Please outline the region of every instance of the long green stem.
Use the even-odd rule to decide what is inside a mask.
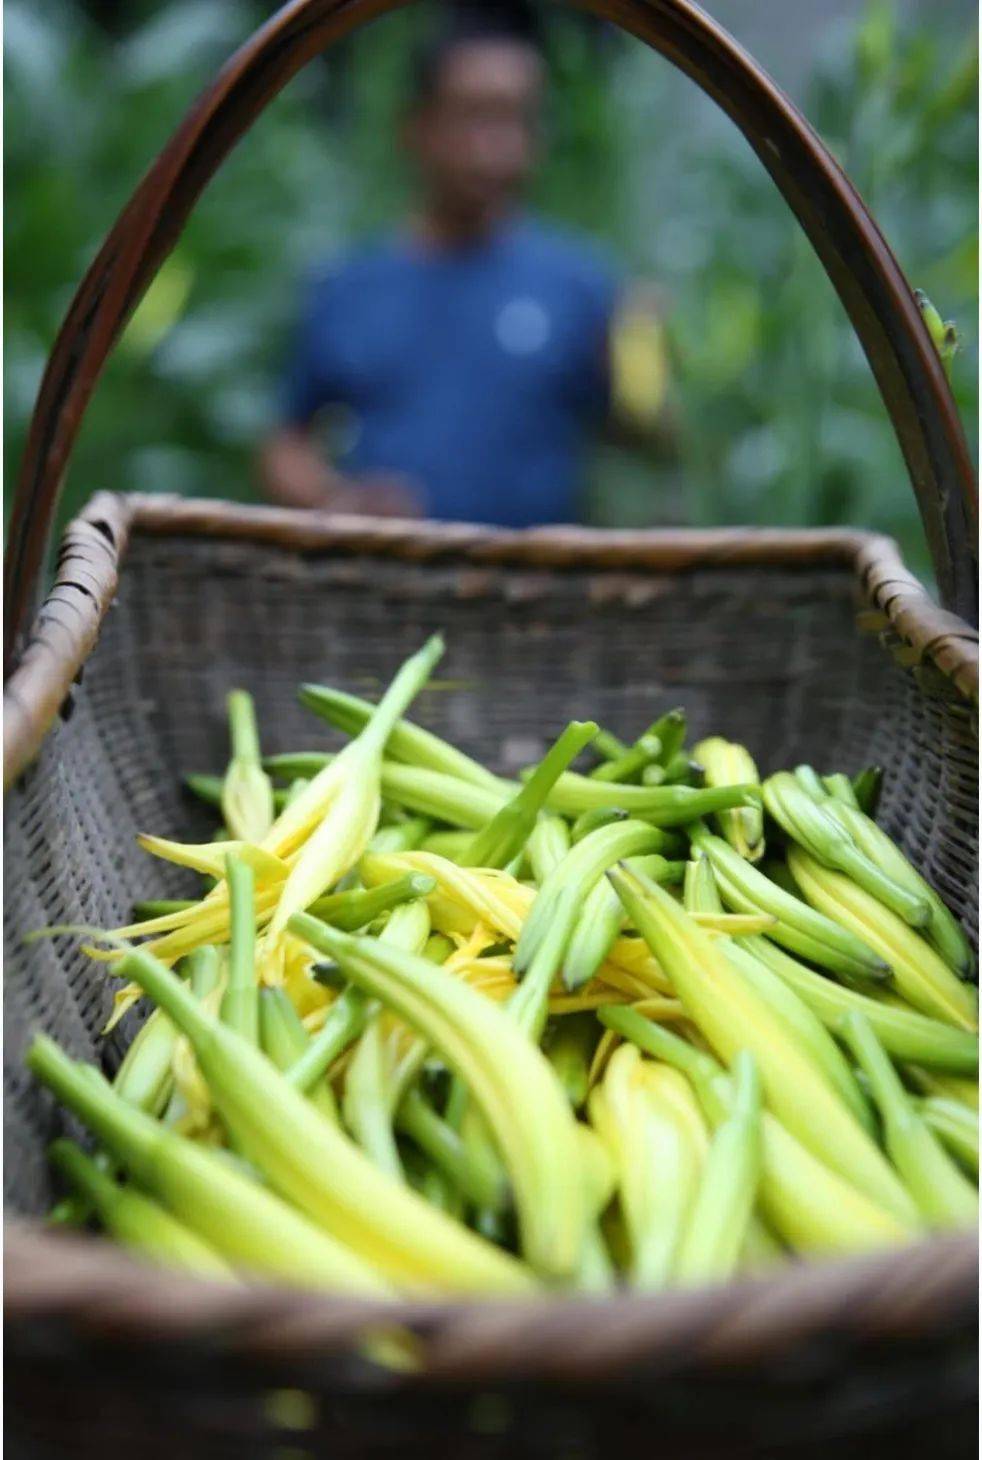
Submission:
[[[979,1173],[979,1120],[978,1113],[942,1096],[928,1096],[915,1099],[915,1107],[930,1128],[962,1166],[971,1172],[977,1180]]]
[[[561,957],[586,896],[605,871],[619,859],[662,851],[666,836],[658,829],[638,820],[628,820],[600,828],[577,843],[541,886],[524,924],[515,950],[514,967],[516,974],[523,975],[547,937]],[[565,928],[565,938],[553,936]]]
[[[274,799],[270,779],[262,767],[259,739],[254,706],[251,696],[246,691],[236,690],[229,694],[227,702],[232,753],[222,785],[221,804],[226,825],[233,837],[252,842],[260,842],[268,832],[274,818]]]
[[[397,1112],[396,1121],[398,1128],[412,1139],[430,1159],[459,1189],[465,1197],[479,1207],[499,1210],[505,1205],[508,1194],[507,1183],[502,1183],[502,1167],[498,1161],[485,1159],[484,1147],[466,1144],[459,1133],[435,1111],[417,1088],[413,1087],[406,1094]]]
[[[310,1045],[310,1038],[291,1001],[283,988],[266,988],[260,993],[260,1031],[263,1050],[281,1072],[291,1069],[304,1056]],[[329,1087],[322,1081],[312,1085],[306,1093],[318,1109],[325,1115],[336,1122],[337,1118],[336,1104]]]
[[[104,1081],[90,1077],[95,1071],[75,1063],[51,1039],[37,1035],[29,1049],[25,1062],[36,1077],[85,1123],[142,1188],[234,1265],[302,1285],[363,1294],[386,1294],[390,1289],[371,1266],[260,1184],[244,1176],[219,1155],[180,1136],[119,1099]],[[189,994],[187,1006],[180,998],[171,1011],[181,1005],[190,1017],[193,1000]],[[134,953],[144,967],[154,962]],[[185,993],[177,979],[168,987]]]
[[[627,753],[631,749],[629,745],[607,729],[600,728],[593,742],[593,750],[606,761],[613,761]]]
[[[187,956],[188,984],[193,996],[201,1001],[217,987],[222,973],[220,956],[217,947],[205,943]],[[174,1087],[163,1117],[166,1124],[172,1127],[187,1113],[188,1108],[186,1100],[180,1090]],[[163,1011],[158,1011],[164,1018]]]
[[[570,992],[578,990],[596,975],[620,933],[625,920],[624,910],[617,894],[606,878],[600,878],[586,896],[579,911],[563,957],[563,985]],[[680,863],[670,862],[658,854],[629,859],[627,865],[635,870],[641,870],[655,881],[667,883],[677,880]]]
[[[312,1037],[306,1050],[284,1073],[284,1077],[299,1091],[309,1091],[325,1074],[338,1057],[358,1038],[364,1028],[370,1000],[360,989],[349,987],[342,992],[329,1010],[321,1029]]]
[[[596,723],[573,721],[568,725],[518,792],[475,837],[459,860],[462,866],[502,868],[524,849],[539,814],[556,780],[591,741],[597,730]]]
[[[877,1040],[869,1023],[861,1013],[851,1013],[844,1022],[845,1035],[867,1079],[883,1121],[886,1146],[897,1168],[922,1212],[933,1223],[944,1226],[974,1226],[978,1217],[978,1197],[976,1191],[950,1159],[926,1123],[922,1120],[908,1097],[894,1068]]]
[[[619,758],[607,761],[596,767],[590,773],[590,779],[606,782],[628,782],[638,777],[645,767],[658,759],[661,749],[661,743],[657,736],[645,735]]]
[[[345,931],[354,931],[367,925],[383,914],[405,903],[430,895],[437,888],[433,877],[420,873],[410,873],[370,889],[353,889],[323,896],[310,905],[308,911],[314,916]]]
[[[566,1016],[556,1021],[544,1050],[574,1110],[579,1110],[584,1104],[588,1095],[590,1066],[598,1040],[596,1022],[591,1012]]]
[[[735,939],[725,941],[727,958],[749,985],[769,1006],[840,1099],[869,1134],[874,1134],[875,1124],[869,1105],[849,1064],[829,1031],[804,1000],[765,963],[761,962]]]
[[[130,1045],[113,1081],[114,1088],[120,1097],[153,1115],[160,1115],[166,1107],[173,1085],[171,1062],[179,1033],[161,1009],[152,1011]]]
[[[132,1188],[119,1185],[72,1141],[62,1139],[53,1143],[48,1152],[50,1161],[95,1211],[104,1228],[120,1242],[153,1262],[217,1278],[232,1278],[232,1270],[213,1247],[156,1203]]]
[[[911,1009],[898,1007],[867,996],[805,966],[762,935],[748,935],[735,940],[784,980],[832,1033],[839,1035],[843,1016],[853,1011],[865,1014],[883,1047],[895,1058],[916,1062],[929,1068],[961,1075],[975,1075],[979,1062],[979,1042],[975,1035]]]
[[[230,692],[227,698],[227,708],[229,723],[232,757],[252,761],[258,763],[260,759],[260,745],[254,705],[251,695],[241,690],[235,690]]]
[[[829,795],[856,810],[860,810],[860,806],[852,783],[846,774],[836,772],[822,777],[822,785]]]
[[[466,829],[459,830],[439,830],[429,833],[420,846],[420,850],[437,855],[461,864],[463,858],[475,840],[475,835]]]
[[[256,934],[255,930],[254,877],[252,868],[236,856],[229,856],[227,864],[231,917],[231,926],[228,979],[221,1006],[222,1021],[235,1029],[254,1046],[259,1044],[259,1003],[255,961]]]
[[[659,739],[661,747],[660,754],[661,763],[667,767],[674,757],[682,753],[687,731],[687,717],[684,708],[678,707],[667,712],[652,724],[646,733]]]
[[[391,729],[388,741],[390,755],[408,764],[439,772],[475,785],[497,789],[500,783],[493,774],[434,734],[402,718]],[[376,708],[369,702],[338,690],[308,684],[301,687],[299,697],[304,705],[349,735],[356,735],[368,722]]]
[[[647,819],[660,827],[681,826],[718,810],[758,803],[761,795],[760,787],[749,784],[699,789],[680,785],[639,786],[600,782],[567,771],[557,782],[547,801],[548,807],[565,815],[578,815],[583,811],[604,807],[619,807],[638,817]]]
[[[739,940],[727,938],[722,942],[728,961],[782,1022],[788,1032],[860,1123],[872,1136],[874,1124],[868,1104],[848,1063],[828,1031],[806,1003],[767,965],[760,962]],[[711,862],[705,854],[699,853],[696,860],[688,862],[685,875],[684,906],[689,913],[715,913],[723,911]]]
[[[382,767],[381,786],[383,796],[410,811],[445,822],[451,825],[477,831],[489,822],[506,802],[508,792],[475,785],[438,772],[385,760]]]
[[[160,899],[156,900],[146,900],[135,903],[133,907],[133,921],[147,921],[176,912],[183,911],[196,905],[194,901],[189,899]]]
[[[365,744],[373,746],[380,754],[404,712],[416,697],[444,652],[444,642],[441,635],[433,634],[418,652],[404,662],[390,684],[377,706],[373,707],[368,722],[357,737]]]
[[[726,1281],[735,1273],[746,1239],[756,1199],[761,1167],[760,1102],[759,1082],[753,1057],[746,1050],[738,1055],[733,1066],[733,1104],[730,1112],[715,1132],[677,1261],[676,1276],[682,1283]]]
[[[369,842],[368,851],[389,854],[416,849],[423,843],[430,830],[431,821],[422,817],[413,817],[397,823],[379,828]]]

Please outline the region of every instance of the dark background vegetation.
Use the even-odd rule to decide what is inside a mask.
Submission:
[[[915,567],[927,571],[920,529],[900,458],[868,368],[840,306],[802,234],[748,146],[706,98],[640,43],[556,7],[548,8],[553,87],[548,119],[549,155],[535,197],[543,211],[597,234],[633,275],[654,281],[663,300],[682,435],[682,464],[653,471],[614,449],[598,450],[591,477],[590,518],[600,523],[857,523],[894,533]],[[70,513],[96,488],[255,497],[254,446],[272,418],[274,382],[294,308],[296,277],[309,263],[397,216],[405,186],[393,134],[409,49],[426,13],[420,4],[377,22],[296,78],[226,163],[133,322],[103,378],[74,458],[63,509]],[[73,289],[116,212],[201,85],[271,7],[252,0],[6,0],[6,453],[10,486],[43,362]],[[709,1],[709,5],[799,103],[862,191],[909,275],[963,331],[954,387],[975,447],[977,379],[977,42],[974,7],[963,0]]]

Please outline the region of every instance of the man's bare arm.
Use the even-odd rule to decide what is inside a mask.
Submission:
[[[351,488],[325,460],[308,432],[299,427],[289,426],[279,429],[269,436],[261,448],[259,462],[262,485],[266,495],[277,504],[300,508],[342,511],[351,510]]]
[[[406,517],[420,515],[419,499],[406,481],[397,476],[376,476],[363,479],[352,479],[338,471],[327,461],[310,433],[302,427],[285,426],[272,433],[262,445],[259,456],[259,469],[263,491],[268,498],[279,505],[332,512]]]

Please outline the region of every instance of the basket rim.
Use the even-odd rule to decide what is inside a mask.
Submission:
[[[568,525],[512,530],[476,524],[362,517],[162,495],[96,493],[65,530],[54,582],[32,626],[20,660],[4,686],[4,786],[10,786],[35,757],[94,646],[115,592],[131,533],[259,542],[295,551],[382,556],[423,563],[454,560],[490,569],[518,564],[545,571],[571,569],[673,573],[711,568],[836,566],[851,569],[874,609],[861,626],[890,633],[901,643],[906,665],[929,663],[964,701],[978,705],[979,635],[966,621],[939,607],[904,564],[895,541],[883,535],[852,528],[742,528],[615,530]]]
[[[374,1370],[379,1385],[494,1382],[604,1384],[641,1372],[648,1378],[784,1365],[795,1355],[834,1340],[838,1352],[970,1333],[975,1328],[978,1293],[978,1239],[973,1233],[944,1234],[876,1253],[811,1261],[782,1268],[778,1273],[719,1286],[602,1296],[548,1294],[528,1299],[463,1298],[361,1299],[259,1281],[234,1285],[149,1266],[101,1236],[59,1232],[17,1219],[8,1221],[5,1243],[4,1319],[10,1330],[52,1326],[79,1342],[164,1345],[193,1342],[196,1350],[254,1364],[303,1366],[358,1355],[370,1333],[399,1328],[412,1335],[415,1364],[407,1373]]]

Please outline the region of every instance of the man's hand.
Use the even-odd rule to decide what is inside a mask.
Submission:
[[[609,438],[615,443],[639,448],[656,458],[672,459],[677,451],[677,419],[670,393],[670,366],[658,295],[651,286],[639,284],[629,290],[612,323],[608,345],[611,388],[611,414],[607,429]]]
[[[259,462],[262,484],[267,497],[281,505],[339,513],[394,517],[416,517],[422,515],[421,499],[409,479],[397,474],[380,474],[355,479],[338,472],[325,460],[309,434],[301,428],[289,427],[278,431],[268,438],[261,449]]]
[[[389,517],[414,518],[423,516],[421,499],[410,478],[395,473],[368,475],[356,478],[347,478],[352,497],[352,504],[347,510],[357,513]]]

